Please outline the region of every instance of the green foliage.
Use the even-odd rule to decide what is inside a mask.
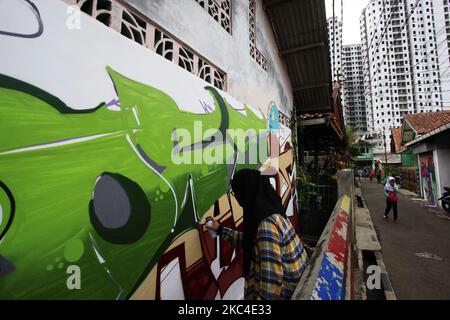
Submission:
[[[357,138],[356,130],[354,128],[348,127],[350,128],[346,128],[345,137],[345,146],[339,149],[340,157],[342,161],[345,165],[344,166],[348,168],[352,168],[353,164],[352,163],[354,158],[355,158],[361,155],[361,152],[359,147],[357,144],[358,139]]]
[[[399,175],[400,173],[400,167],[396,165],[388,165],[384,168],[387,177],[392,176],[394,177]]]

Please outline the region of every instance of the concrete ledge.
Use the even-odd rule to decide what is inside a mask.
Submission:
[[[358,272],[359,276],[361,280],[359,286],[356,291],[357,291],[356,296],[361,300],[367,300],[366,285],[364,281],[363,271],[364,269],[364,264],[362,252],[361,250],[357,250],[358,262],[358,264],[357,269],[361,272]]]
[[[363,250],[376,251],[381,250],[377,235],[371,219],[369,210],[366,208],[355,208],[356,234],[356,242],[358,250]]]
[[[377,265],[380,270],[382,283],[386,300],[397,300],[396,296],[383,260],[381,248],[378,238],[371,216],[364,199],[362,199],[365,208],[356,208],[355,211],[356,233],[358,256],[358,268],[361,273],[365,273],[362,251],[371,251],[375,256]],[[366,285],[363,281],[359,289],[361,290],[359,294],[362,300],[367,300],[367,292]]]
[[[338,198],[342,197],[344,195],[351,195],[353,194],[355,189],[354,182],[353,170],[349,169],[343,169],[345,170],[340,170],[337,172],[338,186]]]
[[[381,251],[376,251],[375,254],[377,262],[378,267],[379,266],[381,274],[381,280],[383,285],[385,297],[386,297],[386,300],[397,300],[396,296],[391,283],[382,257]]]
[[[350,248],[349,238],[351,203],[351,199],[348,195],[344,195],[339,200],[319,240],[313,255],[292,297],[293,300],[341,300],[345,298],[346,294],[348,255]]]

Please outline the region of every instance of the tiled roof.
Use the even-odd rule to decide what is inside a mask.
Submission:
[[[396,127],[391,129],[393,142],[394,144],[395,150],[392,150],[396,153],[400,153],[406,150],[407,149],[406,147],[401,145],[402,141],[402,127]]]
[[[450,110],[448,111],[441,111],[421,113],[405,115],[404,120],[408,122],[418,134],[425,134],[449,123],[450,123]]]

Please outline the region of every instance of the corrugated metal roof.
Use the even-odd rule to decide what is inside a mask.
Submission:
[[[331,77],[331,69],[329,55],[325,5],[324,0],[264,0],[264,6],[272,26],[280,53],[287,66],[288,74],[292,83],[294,94],[294,102],[299,113],[316,112],[333,112]]]

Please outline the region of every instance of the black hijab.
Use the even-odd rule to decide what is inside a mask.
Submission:
[[[232,189],[237,201],[243,208],[243,219],[244,227],[243,240],[244,270],[244,277],[248,275],[254,248],[254,243],[256,236],[257,229],[261,221],[275,213],[281,214],[285,217],[281,199],[270,183],[268,176],[262,175],[259,170],[244,169],[237,172],[234,176],[232,182]]]

